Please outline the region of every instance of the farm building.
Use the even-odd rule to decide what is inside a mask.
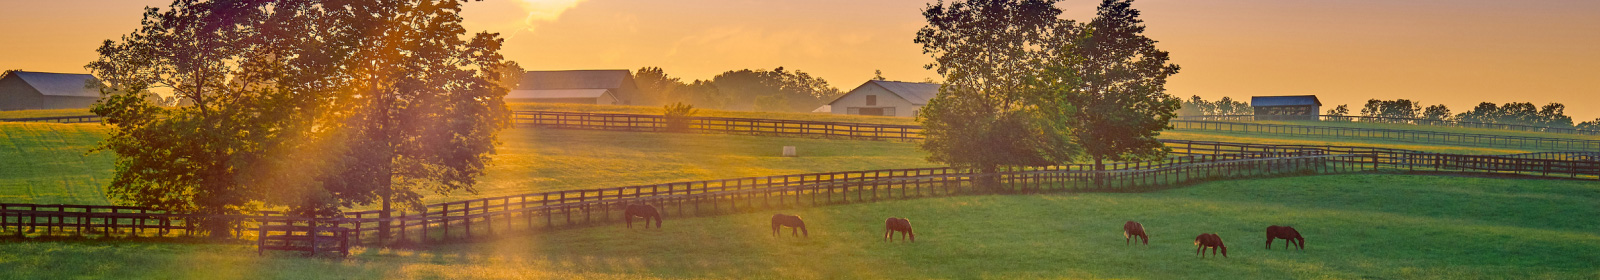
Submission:
[[[911,117],[916,115],[922,106],[937,95],[941,86],[940,84],[871,80],[832,101],[827,105],[833,114],[889,116]]]
[[[568,70],[566,71],[530,71],[525,73],[521,79],[517,88],[513,89],[504,99],[508,102],[578,103],[585,104],[629,104],[640,95],[629,70]]]
[[[1315,95],[1300,95],[1298,96],[1253,96],[1251,102],[1256,120],[1318,120],[1321,103]]]
[[[17,71],[7,71],[0,79],[0,111],[9,110],[54,109],[87,108],[91,106],[100,98],[100,81],[91,75]]]

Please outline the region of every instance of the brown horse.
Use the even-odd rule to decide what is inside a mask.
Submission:
[[[649,228],[651,219],[655,219],[657,228],[661,228],[662,219],[660,214],[657,209],[651,206],[642,204],[631,204],[626,207],[624,213],[626,223],[628,228],[631,228],[632,221],[634,217],[640,217],[644,218],[644,224],[645,228]]]
[[[1131,237],[1141,237],[1142,241],[1144,245],[1148,245],[1148,238],[1147,234],[1145,230],[1140,223],[1132,221],[1127,221],[1124,226],[1125,241],[1125,245],[1131,244]]]
[[[1292,244],[1296,245],[1300,250],[1304,250],[1304,239],[1298,231],[1291,227],[1287,226],[1282,226],[1272,225],[1267,228],[1266,232],[1267,236],[1266,247],[1269,250],[1274,239],[1284,239],[1286,250]]]
[[[906,240],[907,235],[909,235],[909,240],[914,243],[915,235],[912,229],[909,219],[894,217],[890,217],[885,222],[886,231],[885,238],[886,241],[892,241],[892,235],[894,232],[898,232],[902,233],[902,240]]]
[[[809,234],[803,221],[799,216],[782,214],[774,214],[771,219],[771,224],[772,232],[775,237],[778,236],[780,226],[793,228],[791,234],[797,237],[801,236],[795,232],[797,231],[803,233],[807,238]]]
[[[1213,256],[1215,256],[1219,248],[1223,257],[1227,257],[1227,249],[1219,235],[1208,233],[1203,233],[1196,237],[1195,243],[1198,247],[1196,253],[1197,254],[1203,257],[1205,256],[1203,252],[1205,248],[1211,248]]]

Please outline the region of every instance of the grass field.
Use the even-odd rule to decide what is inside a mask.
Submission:
[[[51,109],[49,110],[24,110],[0,111],[0,119],[30,118],[47,117],[81,116],[95,115],[87,109]]]
[[[558,278],[619,279],[650,278],[799,278],[803,279],[944,278],[1341,279],[1593,279],[1600,276],[1600,225],[1593,223],[1600,190],[1593,182],[1383,174],[1356,174],[1211,182],[1185,188],[1146,193],[1024,195],[951,197],[823,207],[784,211],[805,217],[812,235],[807,239],[771,238],[766,219],[770,212],[699,218],[668,217],[664,229],[626,229],[616,225],[508,237],[486,242],[441,246],[419,251],[391,249],[359,250],[348,259],[308,259],[286,254],[256,257],[250,244],[201,244],[106,241],[0,243],[0,270],[17,279],[66,279],[79,277],[185,279],[469,279]],[[1307,237],[1306,251],[1263,250],[1263,229],[1270,224],[1293,225]],[[891,215],[910,218],[919,235],[916,243],[882,243],[882,221]],[[1193,236],[1203,232],[1217,232],[1229,244],[1229,258],[1194,257]],[[1123,220],[1142,221],[1152,236],[1149,247],[1118,244]]]
[[[828,114],[822,113],[761,112],[749,111],[731,111],[698,109],[696,116],[709,117],[755,118],[819,121],[846,122],[904,125],[915,125],[919,124],[912,118],[906,117],[894,117]],[[628,106],[542,103],[512,103],[507,105],[513,111],[533,110],[580,112],[637,114],[658,115],[663,114],[663,108],[659,106]]]
[[[543,191],[612,187],[686,181],[836,171],[928,167],[938,166],[925,161],[926,154],[915,147],[915,143],[746,136],[525,129],[511,129],[503,132],[501,150],[479,186],[478,194],[458,193],[448,196],[430,195],[425,201],[438,202]],[[110,204],[100,189],[111,177],[113,156],[108,153],[85,153],[97,144],[107,128],[92,124],[0,123],[0,166],[7,167],[0,171],[0,202],[17,203]],[[1363,141],[1347,139],[1317,139],[1180,131],[1164,133],[1164,138],[1231,142],[1324,145],[1380,146],[1439,152],[1475,154],[1500,154],[1530,152],[1524,150]],[[782,146],[796,146],[802,157],[786,158],[778,156]]]

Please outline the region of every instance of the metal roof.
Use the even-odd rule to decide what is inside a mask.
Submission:
[[[629,70],[568,70],[564,71],[529,71],[525,73],[521,80],[517,90],[540,90],[563,89],[620,89],[624,87],[624,81],[632,77]]]
[[[605,89],[556,89],[554,90],[511,90],[504,99],[546,99],[569,98],[597,98],[603,96],[611,90]]]
[[[902,98],[915,105],[925,105],[933,98],[937,95],[941,86],[940,84],[874,80],[870,80],[856,89],[870,85],[876,85]],[[835,101],[847,95],[845,94],[834,100]],[[831,106],[834,101],[829,101]]]
[[[11,71],[11,75],[16,75],[29,85],[45,96],[88,97],[97,98],[101,96],[99,90],[89,86],[101,84],[94,76],[87,74],[72,74],[18,71]]]
[[[1298,95],[1296,96],[1256,96],[1252,97],[1251,104],[1254,107],[1294,106],[1298,106],[1313,105],[1320,106],[1322,105],[1315,95]]]

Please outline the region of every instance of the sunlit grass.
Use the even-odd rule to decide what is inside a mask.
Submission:
[[[79,108],[77,109],[57,109],[35,110],[24,110],[0,111],[0,119],[32,118],[45,117],[85,116],[95,115],[86,108]]]
[[[31,203],[35,202],[102,205],[109,203],[100,187],[109,183],[113,169],[113,155],[108,152],[89,153],[105,135],[105,130],[97,124],[9,123],[0,123],[0,203]]]
[[[788,278],[813,279],[908,278],[996,278],[1283,279],[1306,278],[1357,279],[1516,279],[1528,278],[1592,279],[1600,274],[1600,226],[1591,221],[1600,211],[1591,204],[1600,199],[1600,186],[1583,181],[1495,179],[1467,177],[1360,174],[1210,182],[1191,187],[1149,193],[968,196],[884,202],[698,218],[668,216],[664,229],[628,229],[615,225],[508,236],[493,241],[443,246],[417,250],[360,249],[349,259],[308,259],[281,252],[258,258],[249,244],[186,244],[110,242],[0,242],[0,268],[16,278],[57,279],[84,276],[187,279],[276,278],[382,279],[641,278]],[[811,238],[771,238],[766,219],[774,212],[798,214],[808,221]],[[1306,251],[1283,251],[1279,240],[1273,250],[1262,249],[1266,225],[1292,225],[1307,236]],[[908,216],[919,234],[916,243],[882,243],[884,217]],[[1192,238],[1202,232],[1217,232],[1229,244],[1229,258],[1200,258],[1193,255]],[[1119,225],[1126,220],[1142,221],[1151,234],[1150,246],[1125,246]]]

